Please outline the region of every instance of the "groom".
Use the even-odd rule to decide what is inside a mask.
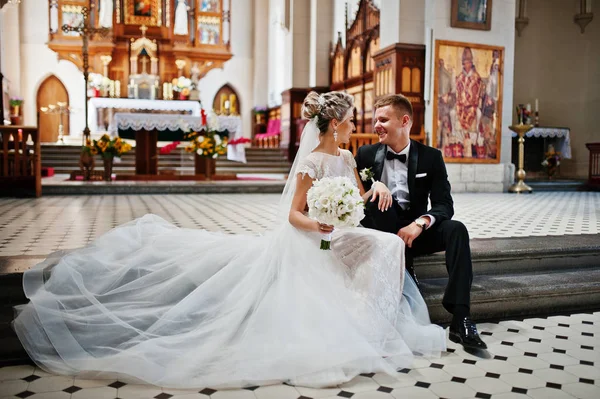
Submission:
[[[392,206],[384,211],[379,210],[377,202],[367,201],[365,218],[362,222],[362,226],[396,234],[406,242],[406,268],[413,277],[412,258],[417,255],[445,251],[449,279],[442,304],[453,315],[449,336],[451,341],[462,344],[466,348],[487,349],[486,344],[480,339],[475,325],[470,318],[470,294],[472,279],[472,266],[468,232],[461,222],[451,220],[454,213],[453,204],[445,165],[440,151],[411,140],[409,136],[413,121],[413,111],[411,102],[402,95],[390,95],[377,101],[375,105],[374,130],[379,136],[379,144],[361,146],[356,156],[357,167],[359,172],[366,168],[374,174],[374,180],[383,182],[389,189],[393,197]],[[366,181],[364,190],[369,190],[372,182]],[[432,207],[427,210],[429,199]]]

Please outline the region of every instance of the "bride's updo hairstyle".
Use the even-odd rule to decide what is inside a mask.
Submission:
[[[335,119],[342,123],[348,112],[354,106],[353,103],[354,98],[349,94],[342,92],[328,92],[321,95],[314,91],[311,91],[304,100],[302,107],[302,117],[306,119],[312,119],[317,115],[317,125],[322,136],[327,132],[330,121]]]

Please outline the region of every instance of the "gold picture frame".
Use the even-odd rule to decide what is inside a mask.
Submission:
[[[504,47],[436,40],[435,49],[433,113],[433,146],[441,151],[446,162],[455,163],[500,163],[503,89],[503,69]]]
[[[162,26],[162,2],[159,0],[124,0],[125,19],[125,24],[130,25]]]

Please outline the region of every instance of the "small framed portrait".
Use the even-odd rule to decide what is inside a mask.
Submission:
[[[452,0],[451,7],[451,27],[480,30],[491,30],[492,6],[492,0]]]
[[[125,23],[129,25],[161,26],[161,19],[162,13],[161,6],[162,2],[159,0],[124,0],[125,10]]]

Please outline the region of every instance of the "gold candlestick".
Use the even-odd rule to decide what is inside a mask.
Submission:
[[[533,126],[520,123],[521,124],[509,126],[509,130],[510,129],[518,134],[519,138],[518,140],[519,144],[519,163],[518,167],[517,176],[518,181],[512,185],[508,188],[508,192],[515,193],[523,193],[525,192],[532,193],[533,189],[524,183],[524,179],[526,175],[524,168],[524,137],[527,132],[533,128]]]

